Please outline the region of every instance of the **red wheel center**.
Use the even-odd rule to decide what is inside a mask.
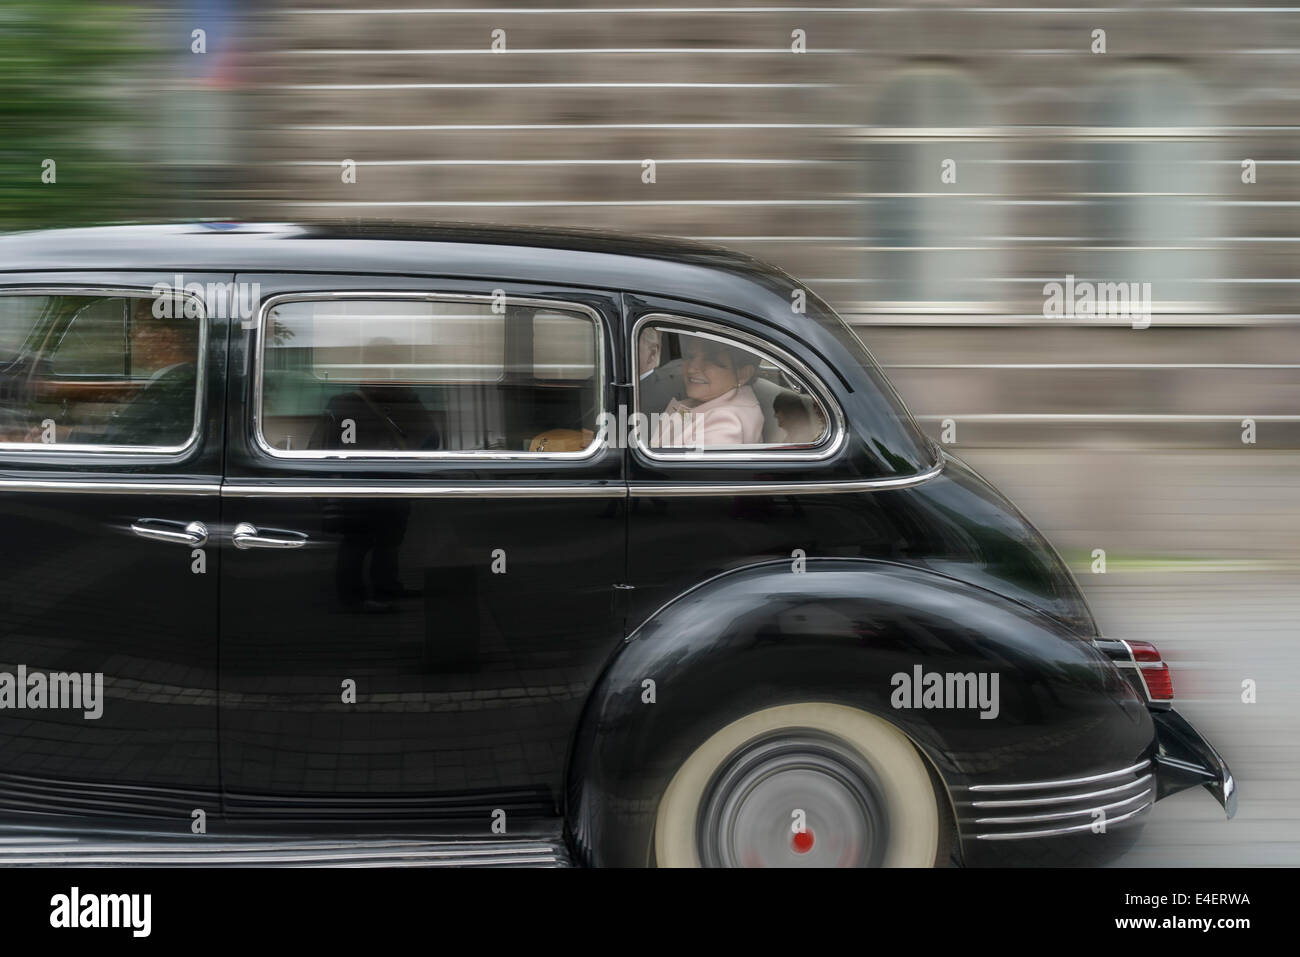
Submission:
[[[792,840],[792,847],[795,852],[801,854],[809,852],[812,848],[814,844],[814,836],[811,830],[805,829],[794,834]]]

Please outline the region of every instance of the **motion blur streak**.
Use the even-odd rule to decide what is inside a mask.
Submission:
[[[312,219],[346,217],[536,222],[702,237],[750,252],[803,279],[854,323],[927,429],[1009,492],[1066,555],[1112,635],[1156,641],[1173,667],[1181,710],[1223,749],[1241,783],[1241,815],[1233,828],[1199,797],[1175,798],[1126,864],[1281,864],[1300,856],[1300,821],[1289,786],[1298,752],[1300,573],[1300,310],[1295,303],[1300,195],[1300,8],[1163,6],[981,7],[934,1],[909,6],[756,4],[718,0],[707,6],[528,5],[516,0],[438,8],[364,10],[327,0],[257,4],[209,0],[160,9],[88,0],[9,0],[0,14],[0,229],[126,219]],[[1052,305],[1047,287],[1066,280],[1075,296]],[[1135,312],[1127,290],[1149,290],[1148,310]],[[1242,703],[1246,681],[1258,682],[1258,704]]]

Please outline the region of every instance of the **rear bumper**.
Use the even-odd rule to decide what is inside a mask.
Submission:
[[[1229,767],[1213,746],[1180,715],[1174,710],[1152,710],[1151,715],[1156,730],[1157,744],[1156,760],[1157,801],[1197,785],[1203,786],[1225,810],[1227,818],[1233,818],[1237,809],[1237,789]]]

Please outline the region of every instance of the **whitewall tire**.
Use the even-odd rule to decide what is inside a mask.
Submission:
[[[656,813],[654,849],[660,867],[725,866],[853,866],[934,867],[941,839],[940,801],[924,761],[907,737],[889,723],[864,711],[832,703],[812,702],[780,705],[752,712],[718,730],[690,755],[671,778]]]

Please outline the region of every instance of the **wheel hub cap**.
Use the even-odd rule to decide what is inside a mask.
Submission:
[[[752,742],[733,754],[712,779],[702,802],[697,832],[701,861],[705,866],[760,867],[879,867],[887,844],[887,823],[881,789],[872,768],[860,754],[832,736],[812,731],[786,732]]]

